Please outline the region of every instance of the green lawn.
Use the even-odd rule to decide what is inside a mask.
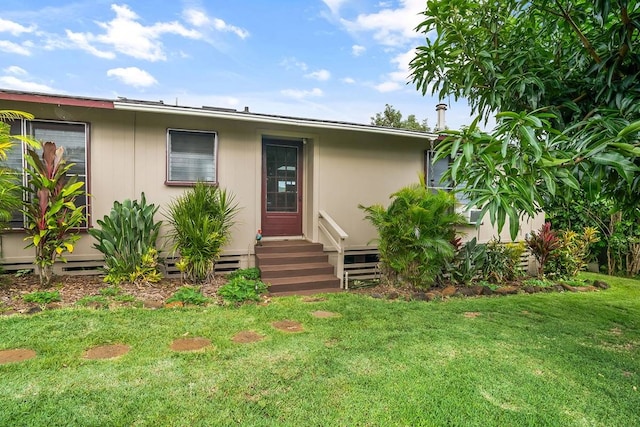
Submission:
[[[110,311],[71,309],[44,312],[31,316],[0,317],[0,350],[27,347],[37,351],[36,359],[0,366],[0,425],[211,425],[372,426],[403,425],[520,426],[640,426],[640,282],[592,275],[612,283],[611,290],[589,293],[559,293],[448,300],[444,302],[391,302],[350,294],[330,294],[324,302],[306,303],[295,297],[276,299],[268,306],[218,307],[161,310],[125,309]],[[111,343],[129,344],[132,351],[116,360],[89,360],[82,358],[86,348]],[[179,353],[169,350],[172,339],[194,335],[211,339],[212,345],[200,353]],[[265,336],[264,341],[248,344],[233,343],[231,337],[241,330],[252,330]],[[305,331],[293,334],[276,330],[270,323],[285,319],[301,322]],[[339,313],[340,317],[316,318],[310,314],[317,309]]]

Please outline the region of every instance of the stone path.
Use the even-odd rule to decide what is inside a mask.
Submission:
[[[116,359],[127,354],[132,349],[129,345],[117,343],[115,344],[98,346],[88,349],[84,353],[83,358],[90,360],[97,360]],[[177,338],[170,345],[170,350],[177,352],[193,352],[202,351],[211,345],[211,341],[203,337],[190,337],[186,338]],[[38,357],[34,350],[26,348],[20,348],[18,349],[12,349],[0,350],[0,365],[10,363],[15,363],[24,361]],[[254,331],[246,330],[236,333],[231,339],[233,342],[243,344],[253,343],[263,340],[265,336]],[[304,328],[301,323],[291,320],[283,320],[270,323],[275,329],[289,333],[303,332]],[[314,318],[330,318],[339,316],[339,314],[327,311],[318,310],[310,313]]]

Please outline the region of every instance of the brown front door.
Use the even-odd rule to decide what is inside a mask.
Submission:
[[[262,235],[267,236],[298,236],[302,234],[302,140],[291,140],[263,137],[262,170]]]

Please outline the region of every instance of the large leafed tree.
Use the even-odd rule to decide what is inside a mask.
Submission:
[[[453,160],[448,177],[464,189],[471,202],[490,214],[490,220],[501,228],[510,218],[512,237],[516,232],[522,215],[535,215],[546,198],[571,197],[578,193],[590,198],[599,195],[613,198],[620,209],[635,210],[640,199],[640,143],[637,135],[640,130],[640,3],[634,0],[576,0],[570,1],[552,0],[431,0],[426,3],[425,18],[417,29],[426,35],[425,45],[420,47],[410,65],[413,81],[421,92],[438,94],[442,100],[450,97],[467,99],[478,118],[467,128],[454,132],[440,147],[439,158],[450,155]],[[494,116],[498,119],[496,128],[490,133],[481,132],[477,121]]]

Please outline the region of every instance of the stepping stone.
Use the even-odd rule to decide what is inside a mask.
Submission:
[[[317,318],[329,318],[338,316],[338,314],[333,312],[318,310],[311,313],[312,315],[313,316]]]
[[[320,302],[327,301],[327,298],[323,297],[317,297],[314,296],[310,297],[306,297],[302,299],[303,302],[308,303]]]
[[[238,343],[251,343],[260,341],[264,339],[264,336],[253,331],[242,331],[237,333],[237,334],[233,336],[232,341]]]
[[[179,352],[199,351],[210,345],[211,341],[205,338],[199,337],[195,337],[193,338],[182,338],[174,340],[171,345],[171,350]]]
[[[0,365],[3,364],[25,361],[36,357],[36,352],[31,349],[22,348],[18,349],[0,350]]]
[[[301,324],[297,322],[289,320],[285,320],[281,321],[278,321],[271,324],[274,328],[287,332],[300,332],[304,330]]]
[[[85,352],[84,358],[92,360],[109,359],[116,358],[128,353],[131,347],[123,344],[115,344],[113,345],[107,345],[95,347],[90,349]]]

